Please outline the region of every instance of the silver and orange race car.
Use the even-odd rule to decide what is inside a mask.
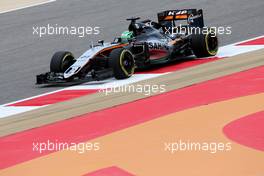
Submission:
[[[121,36],[114,39],[113,43],[106,43],[102,40],[98,41],[98,45],[92,46],[78,58],[76,59],[71,52],[65,51],[60,51],[54,54],[50,63],[50,72],[44,73],[36,76],[37,80],[36,84],[42,84],[65,83],[69,82],[74,83],[85,82],[93,80],[100,80],[112,77],[119,79],[125,79],[133,75],[136,68],[144,68],[151,65],[169,62],[187,56],[205,57],[217,55],[218,47],[218,39],[215,31],[209,27],[205,27],[203,17],[203,11],[195,9],[185,9],[181,10],[169,10],[158,13],[158,21],[145,20],[141,21],[139,17],[135,18],[129,18],[130,23],[127,31],[123,32]]]

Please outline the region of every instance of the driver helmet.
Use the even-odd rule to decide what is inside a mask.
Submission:
[[[121,34],[121,38],[122,42],[126,43],[127,42],[131,41],[134,37],[134,36],[133,32],[129,31],[125,31]]]

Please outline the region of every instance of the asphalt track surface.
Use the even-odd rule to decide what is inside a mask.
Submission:
[[[34,7],[2,14],[0,14],[0,36],[1,40],[0,45],[0,58],[1,62],[0,67],[0,104],[6,103],[28,97],[51,91],[60,88],[39,88],[34,85],[35,81],[35,75],[42,72],[48,71],[50,58],[53,53],[58,50],[67,50],[72,51],[77,57],[88,48],[91,40],[105,39],[107,41],[112,40],[114,36],[118,36],[122,31],[126,30],[128,23],[125,18],[133,16],[140,16],[144,18],[156,19],[156,12],[168,9],[193,8],[203,8],[205,15],[205,21],[208,26],[232,26],[232,35],[226,36],[220,36],[221,40],[221,45],[232,43],[246,39],[258,36],[263,34],[264,22],[263,13],[264,5],[264,1],[260,0],[254,0],[250,1],[244,0],[216,0],[212,1],[204,0],[179,1],[169,0],[135,0],[131,1],[127,0],[60,0],[56,1],[57,2]],[[100,26],[100,35],[92,35],[84,38],[80,38],[75,36],[51,36],[40,38],[33,34],[33,26],[45,26],[48,24],[66,26]]]

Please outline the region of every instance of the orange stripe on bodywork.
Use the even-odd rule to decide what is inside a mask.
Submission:
[[[123,46],[127,46],[130,44],[126,43],[125,44],[121,44],[117,45],[107,48],[106,48],[99,52],[99,53],[103,53],[103,52],[115,49],[125,47]]]

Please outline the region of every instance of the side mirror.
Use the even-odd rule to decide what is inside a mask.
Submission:
[[[104,43],[104,40],[98,40],[98,43],[102,45],[103,47]]]

